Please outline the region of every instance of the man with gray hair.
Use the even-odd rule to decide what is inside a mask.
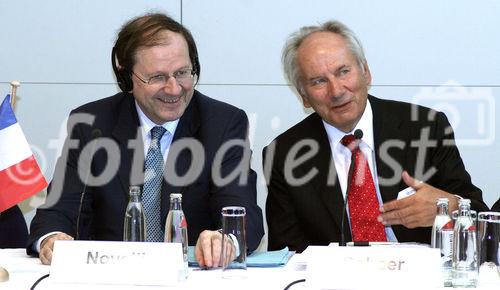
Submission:
[[[301,252],[309,245],[326,245],[331,242],[362,241],[416,242],[429,243],[432,225],[436,214],[436,198],[448,197],[450,211],[457,209],[458,199],[469,197],[475,210],[487,209],[480,189],[473,185],[455,145],[453,132],[445,115],[425,107],[377,98],[368,94],[371,78],[371,73],[360,42],[351,30],[338,21],[330,21],[318,26],[304,27],[290,37],[284,48],[282,59],[286,76],[301,97],[304,106],[316,111],[279,136],[263,150],[264,169],[268,183],[266,209],[269,232],[268,250],[274,250],[286,247]]]

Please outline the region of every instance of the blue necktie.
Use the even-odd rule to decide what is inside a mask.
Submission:
[[[146,242],[164,242],[164,235],[161,226],[161,218],[160,214],[161,208],[161,188],[163,177],[164,164],[159,141],[167,130],[160,126],[156,126],[151,129],[151,143],[148,150],[145,161],[145,177],[143,189],[143,201],[146,219]]]

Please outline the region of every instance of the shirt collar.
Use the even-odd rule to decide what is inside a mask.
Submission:
[[[361,118],[352,131],[346,133],[340,130],[329,124],[323,120],[323,124],[327,133],[331,146],[338,144],[343,137],[348,134],[352,134],[357,129],[363,130],[363,135],[362,139],[363,143],[367,145],[370,149],[370,150],[374,151],[373,130],[373,114],[370,102],[368,99],[367,101],[365,109]]]
[[[143,136],[150,136],[150,132],[153,127],[157,126],[159,126],[149,119],[141,109],[138,104],[135,100],[135,105],[138,113],[139,119],[140,124],[143,131]],[[161,125],[164,128],[173,136],[174,134],[180,119],[177,119],[173,121],[169,121]]]

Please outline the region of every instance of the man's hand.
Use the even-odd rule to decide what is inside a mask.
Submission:
[[[51,235],[45,238],[42,242],[40,246],[40,250],[39,257],[43,265],[50,265],[51,263],[53,251],[54,242],[57,240],[74,240],[74,238],[64,233],[56,233],[58,234]]]
[[[402,174],[403,181],[409,186],[416,190],[415,194],[399,200],[394,200],[383,204],[380,209],[381,213],[377,220],[385,225],[394,225],[401,224],[408,228],[425,227],[432,226],[436,215],[436,200],[439,198],[449,198],[449,208],[450,212],[458,208],[458,198],[451,194],[436,188],[430,185],[417,180],[412,177],[405,171]]]
[[[197,241],[195,251],[195,256],[198,263],[200,267],[215,267],[219,266],[226,265],[235,258],[235,248],[233,244],[232,239],[227,236],[224,239],[224,243],[225,249],[227,254],[225,258],[225,261],[221,261],[222,251],[222,234],[217,231],[212,231],[204,230],[200,235]]]

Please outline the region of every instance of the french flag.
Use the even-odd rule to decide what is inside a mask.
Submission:
[[[30,147],[16,118],[10,104],[10,95],[7,95],[0,106],[0,213],[44,189],[48,185],[34,157]]]

